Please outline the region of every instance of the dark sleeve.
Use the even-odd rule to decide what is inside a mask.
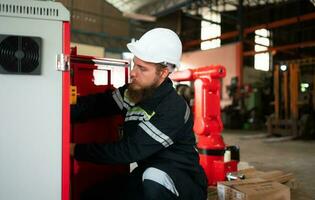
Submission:
[[[103,93],[99,93],[85,96],[80,96],[77,100],[77,104],[73,105],[71,105],[71,122],[82,122],[90,119],[119,114],[122,114],[124,111],[122,107],[121,108],[121,104],[117,99],[117,94],[119,94],[120,98],[122,98],[125,87],[125,86],[115,90],[107,90],[107,91]]]
[[[125,164],[135,162],[143,159],[147,157],[152,154],[152,151],[156,151],[156,148],[160,149],[162,147],[155,147],[155,148],[151,146],[150,148],[143,146],[143,144],[139,143],[136,138],[130,137],[126,137],[118,142],[109,144],[76,144],[75,149],[74,155],[76,160],[82,161],[86,161],[96,163],[116,164],[117,163]]]
[[[127,163],[136,162],[144,159],[152,155],[165,148],[167,148],[173,144],[177,133],[179,133],[179,130],[184,126],[185,120],[185,112],[171,112],[169,113],[162,113],[154,115],[150,120],[146,120],[140,123],[137,128],[136,133],[131,136],[125,138],[118,142],[110,144],[77,144],[75,150],[75,157],[77,160],[86,161],[97,163]]]

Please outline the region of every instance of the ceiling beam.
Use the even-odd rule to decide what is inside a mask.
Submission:
[[[208,22],[213,24],[220,25],[222,24],[218,22],[212,20],[206,19],[205,18],[194,15],[192,15],[188,13],[184,13],[185,16],[195,19]]]
[[[300,22],[306,21],[310,20],[315,19],[315,12],[313,12],[304,15],[290,18],[280,20],[269,23],[259,25],[251,27],[245,29],[245,34],[253,32],[258,29],[263,29],[263,28],[267,29],[271,29],[283,26],[285,26],[293,24]]]
[[[291,25],[296,23],[306,21],[315,19],[315,12],[313,12],[307,14],[290,18],[279,20],[272,22],[258,25],[250,27],[244,29],[244,33],[245,35],[255,31],[255,30],[260,29],[264,29],[262,28],[268,29],[272,29],[280,27],[285,26]],[[225,33],[224,33],[217,37],[211,38],[204,40],[198,39],[200,40],[194,40],[184,43],[184,48],[191,47],[195,46],[200,45],[201,42],[214,40],[215,39],[226,39],[235,37],[239,35],[239,31],[233,31]]]
[[[158,17],[164,16],[171,13],[176,11],[180,9],[193,3],[196,0],[159,0],[142,7],[136,10],[137,13],[147,14],[152,15],[154,15]]]
[[[264,51],[249,51],[243,52],[243,56],[245,57],[248,56],[252,56],[256,54],[263,53],[271,52],[273,53],[277,53],[279,51],[287,51],[287,50],[300,48],[313,47],[315,46],[315,41],[305,41],[307,42],[302,42],[291,44],[284,45],[275,47],[268,47],[268,49]]]

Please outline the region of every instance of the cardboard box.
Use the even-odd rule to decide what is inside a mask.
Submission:
[[[252,178],[254,179],[244,180],[226,181],[222,182],[218,182],[217,187],[218,199],[221,200],[228,200],[232,199],[232,190],[233,186],[245,184],[256,182],[264,182],[265,180],[257,178]]]
[[[238,171],[238,173],[245,175],[246,179],[255,178],[261,178],[265,180],[271,181],[275,181],[281,183],[285,183],[289,181],[294,179],[294,177],[292,173],[282,171],[278,170],[268,171],[267,172],[259,171],[253,168],[249,168],[251,169],[246,169]]]
[[[217,186],[218,198],[220,200],[267,200],[265,199],[272,200],[290,200],[290,189],[286,186],[279,183],[258,178],[254,178],[252,179],[242,180],[223,182],[219,182]]]

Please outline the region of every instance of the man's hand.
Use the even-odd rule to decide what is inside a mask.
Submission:
[[[75,145],[77,144],[73,143],[70,143],[70,154],[73,158],[74,154]]]

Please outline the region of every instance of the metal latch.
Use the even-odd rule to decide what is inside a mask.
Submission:
[[[77,103],[77,87],[76,86],[72,86],[71,84],[70,89],[70,105],[73,105]]]
[[[57,57],[57,70],[60,71],[69,71],[70,67],[70,56],[68,55],[62,54],[58,54]]]

